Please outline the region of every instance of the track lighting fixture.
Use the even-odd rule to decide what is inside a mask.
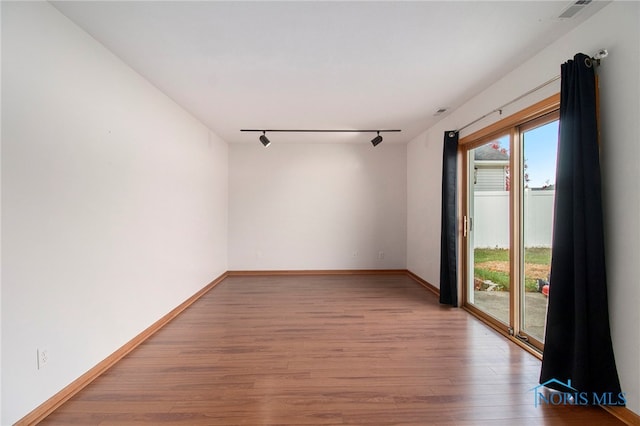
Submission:
[[[269,146],[271,144],[270,140],[266,137],[266,131],[263,131],[263,135],[260,136],[259,139],[264,146],[265,147]]]
[[[242,132],[263,132],[259,139],[264,146],[269,146],[271,142],[266,136],[266,131],[273,132],[305,133],[359,133],[376,132],[377,136],[373,139],[371,141],[374,147],[382,142],[383,138],[380,134],[382,132],[401,132],[401,130],[397,129],[374,130],[336,129],[324,129],[320,130],[300,129],[241,129]]]
[[[371,140],[372,145],[375,147],[382,142],[383,138],[384,137],[380,136],[380,132],[378,130],[377,135],[377,136]]]

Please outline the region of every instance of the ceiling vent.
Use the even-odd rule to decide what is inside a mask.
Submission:
[[[571,18],[587,6],[593,1],[591,0],[579,0],[567,7],[557,18],[563,19],[567,19]]]

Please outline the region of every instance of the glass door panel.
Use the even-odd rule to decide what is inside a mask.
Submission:
[[[551,257],[555,187],[555,179],[559,121],[555,120],[541,125],[532,124],[530,128],[523,128],[522,137],[523,166],[522,171],[522,250],[524,254],[523,268],[523,283],[520,296],[521,308],[521,329],[529,336],[542,343],[544,338]]]
[[[510,290],[511,286],[510,255],[510,178],[509,174],[510,160],[510,136],[506,134],[473,149],[467,150],[467,214],[466,219],[467,241],[466,256],[467,284],[466,299],[467,303],[505,324],[510,324]]]

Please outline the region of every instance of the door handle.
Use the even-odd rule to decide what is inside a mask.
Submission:
[[[463,218],[463,237],[466,238],[468,233],[468,219],[466,215]]]

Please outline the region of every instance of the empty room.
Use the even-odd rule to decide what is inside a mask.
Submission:
[[[288,1],[124,1],[1,1],[1,140],[0,425],[495,425],[640,424],[640,190],[640,1]]]

